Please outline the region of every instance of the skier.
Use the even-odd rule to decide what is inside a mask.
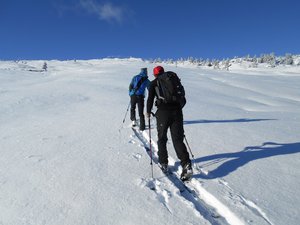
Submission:
[[[147,68],[141,68],[141,70],[139,74],[133,77],[129,86],[129,95],[131,99],[131,108],[130,112],[131,112],[130,118],[133,126],[136,126],[136,105],[138,105],[138,112],[140,120],[140,125],[139,129],[142,131],[145,130],[144,106],[145,90],[145,89],[149,87],[150,83],[150,82],[147,75]]]
[[[151,83],[148,91],[147,108],[146,115],[148,119],[150,118],[153,105],[155,97],[156,97],[155,105],[157,106],[157,110],[155,115],[157,122],[158,142],[157,140],[158,147],[158,151],[159,161],[161,168],[164,173],[168,173],[168,158],[167,145],[167,132],[170,127],[171,136],[174,148],[176,152],[177,157],[180,159],[182,168],[181,180],[188,180],[192,176],[193,172],[190,158],[186,147],[183,141],[184,139],[183,119],[182,106],[179,102],[174,102],[168,103],[161,101],[161,97],[158,92],[159,88],[161,88],[158,81],[159,77],[165,73],[163,67],[158,66],[153,69],[153,73],[155,78]]]

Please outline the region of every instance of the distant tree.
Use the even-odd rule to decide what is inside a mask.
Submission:
[[[291,54],[287,53],[285,56],[284,61],[285,65],[293,65],[294,63],[294,62],[293,58]]]
[[[188,60],[188,62],[193,64],[195,59],[192,57],[188,57],[187,62]]]
[[[204,66],[205,64],[205,59],[204,61],[201,57],[199,60],[198,58],[196,65],[199,66]]]
[[[219,62],[220,64],[219,60],[214,59],[212,63],[214,69],[220,69],[220,67]]]
[[[242,62],[242,58],[236,58],[236,63],[237,63],[241,64]]]
[[[254,55],[252,63],[250,67],[255,68],[259,67],[258,66],[259,59],[255,58],[257,57],[255,56]]]
[[[48,67],[46,62],[45,61],[42,68],[44,71],[48,71],[47,70]]]
[[[276,58],[275,53],[271,53],[269,56],[269,61],[268,62],[272,68],[276,67]]]
[[[273,52],[271,53],[270,54],[270,60],[272,61],[276,60],[276,56],[274,52]]]
[[[162,63],[162,59],[160,58],[158,58],[154,60],[154,63]]]
[[[167,59],[167,63],[169,64],[173,64],[174,63],[173,59]]]
[[[263,59],[262,56],[257,58],[257,63],[263,63]]]
[[[210,59],[207,58],[205,64],[206,66],[211,67],[213,66],[213,64]]]
[[[246,55],[244,60],[247,61],[251,61],[251,57],[249,53],[247,56]]]
[[[225,61],[224,59],[224,70],[225,68],[228,72],[229,70],[230,65],[231,67],[230,60],[230,59],[226,59]]]
[[[267,63],[268,59],[268,55],[266,54],[261,54],[261,58],[260,56],[261,60],[261,63]]]
[[[271,54],[263,54],[261,58],[262,58],[262,63],[267,63],[271,65],[277,64],[276,63],[276,57],[274,53],[269,53]]]

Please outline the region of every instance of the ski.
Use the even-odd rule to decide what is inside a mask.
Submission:
[[[146,141],[143,136],[142,131],[139,131],[137,127],[135,126],[136,127],[132,127],[132,129],[135,135],[140,141],[142,144],[142,145],[146,151],[149,157],[151,157],[151,151],[149,146],[147,146]],[[169,168],[167,173],[164,171],[162,169],[158,161],[158,157],[154,155],[153,154],[152,158],[155,164],[161,169],[162,173],[163,173],[168,176],[169,175],[170,175],[177,179],[184,184],[185,182],[189,182],[191,179],[192,178],[185,179],[187,180],[182,180]]]
[[[135,135],[140,141],[143,145],[144,148],[150,157],[150,148],[144,143],[145,141],[141,136],[140,131],[136,130],[138,129],[137,126],[132,126],[134,127],[131,127]],[[157,163],[156,161],[155,163]]]
[[[190,193],[195,193],[187,187],[185,183],[188,183],[191,179],[191,178],[187,180],[182,180],[169,168],[168,172],[167,173],[163,171],[160,165],[159,166],[158,157],[156,156],[152,156],[152,158],[155,164],[159,167],[163,174],[165,174],[173,184],[174,182],[178,185],[174,185],[177,186],[179,188],[181,193],[185,191],[187,191]],[[151,157],[151,152],[150,147],[147,146],[142,134],[141,131],[139,131],[137,127],[132,127],[132,129],[135,135],[140,141],[149,157]]]
[[[162,172],[166,177],[174,186],[178,188],[180,195],[189,201],[193,203],[198,211],[209,221],[213,224],[228,224],[226,220],[213,208],[206,203],[199,197],[200,195],[197,190],[193,186],[191,183],[191,178],[185,181],[182,181],[177,173],[170,168],[167,173],[164,173],[158,161],[158,157],[152,149],[152,152],[149,146],[148,147],[148,142],[141,131],[136,127],[131,127],[135,135],[139,140],[144,148],[149,157],[151,157],[151,151],[152,153],[152,158],[154,163],[159,167]],[[155,188],[150,189],[155,191]]]

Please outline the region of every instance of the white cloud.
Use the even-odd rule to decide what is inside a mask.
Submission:
[[[96,15],[102,20],[104,20],[110,22],[115,22],[122,23],[123,19],[124,21],[124,16],[126,9],[112,4],[113,3],[109,3],[101,4],[93,0],[80,0],[80,6],[89,13],[92,14]]]

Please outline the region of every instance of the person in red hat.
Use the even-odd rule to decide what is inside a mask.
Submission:
[[[148,92],[147,107],[146,116],[150,118],[153,105],[156,98],[155,106],[157,106],[157,110],[155,116],[157,121],[158,145],[158,151],[159,161],[161,168],[163,172],[168,173],[168,163],[167,140],[167,135],[168,129],[170,129],[173,145],[177,156],[180,160],[182,168],[181,180],[188,180],[192,176],[193,172],[190,157],[184,142],[183,114],[182,108],[185,103],[181,104],[177,101],[171,102],[173,101],[168,102],[161,96],[164,91],[161,86],[160,80],[170,74],[176,76],[180,83],[180,80],[174,72],[165,72],[163,66],[158,66],[153,69],[153,73],[155,78],[150,84]]]

